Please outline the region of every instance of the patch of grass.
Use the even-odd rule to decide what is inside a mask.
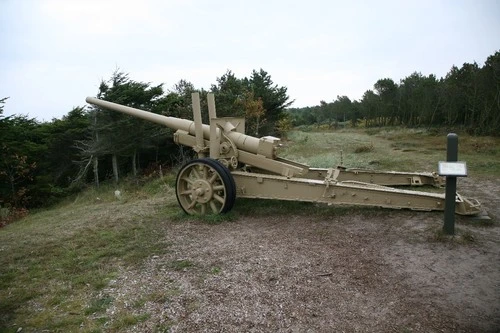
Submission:
[[[141,187],[141,191],[151,195],[155,195],[158,194],[163,195],[170,192],[175,193],[175,182],[176,178],[174,173],[170,173],[160,178],[156,178],[151,180],[147,182]]]
[[[362,153],[371,152],[375,149],[374,148],[373,144],[369,144],[371,145],[365,145],[359,146],[355,148],[354,153]]]
[[[212,267],[210,271],[212,273],[210,274],[217,275],[221,273],[221,269],[222,268],[216,266]]]
[[[372,127],[374,128],[369,128],[365,129],[365,133],[368,135],[372,135],[371,136],[379,134],[382,130],[382,128],[378,127]]]
[[[208,224],[218,224],[227,222],[231,222],[235,221],[236,217],[234,213],[230,212],[229,212],[225,214],[214,214],[199,216],[196,217],[196,220],[201,221]]]
[[[179,208],[177,210],[170,212],[169,219],[175,222],[200,222],[208,224],[218,224],[235,221],[237,217],[233,212],[229,212],[225,214],[220,214],[198,215],[191,215],[187,214]]]
[[[169,244],[165,243],[159,218],[156,213],[165,201],[149,197],[145,200],[133,197],[128,202],[119,202],[114,198],[113,187],[103,186],[100,191],[90,190],[75,199],[52,209],[35,213],[24,219],[0,229],[0,246],[2,253],[0,257],[0,332],[16,323],[26,330],[77,331],[85,318],[81,315],[66,315],[70,313],[89,315],[95,312],[103,312],[112,300],[105,297],[91,297],[99,293],[117,273],[119,267],[124,265],[131,266],[140,265],[142,261],[153,254],[162,254],[169,250]],[[134,193],[135,188],[125,188],[123,192]],[[100,198],[99,202],[94,201],[96,197]]]
[[[460,235],[462,243],[467,244],[476,242],[476,236],[471,232],[467,230],[465,231],[463,231]]]
[[[117,320],[113,321],[111,328],[110,326],[111,331],[118,332],[122,331],[128,327],[135,325],[146,320],[150,317],[150,314],[146,313],[142,314],[134,314],[129,312],[125,312],[118,317]]]
[[[112,304],[113,300],[113,298],[109,296],[104,296],[106,297],[99,298],[92,300],[88,307],[85,310],[85,315],[93,314],[96,313],[105,312],[108,306]]]
[[[161,291],[157,291],[147,294],[144,298],[145,302],[148,301],[161,304],[165,303],[169,300],[171,296],[176,294],[177,290],[165,291],[167,290],[159,290]]]
[[[156,325],[153,332],[156,333],[168,333],[170,331],[171,327],[171,325],[169,324],[159,324],[157,325]]]
[[[450,235],[446,234],[441,227],[433,231],[429,240],[434,242],[438,242],[443,243],[454,245],[467,245],[478,242],[477,236],[469,230],[465,230],[459,229],[455,227],[455,235]]]
[[[179,259],[181,260],[176,260],[171,263],[170,267],[175,270],[178,271],[183,271],[194,266],[194,264],[192,261],[185,259]]]

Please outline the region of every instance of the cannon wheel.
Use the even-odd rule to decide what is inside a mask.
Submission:
[[[219,214],[229,212],[233,206],[236,196],[236,188],[234,180],[229,170],[219,162],[212,159],[205,158],[192,160],[184,165],[177,174],[176,183],[176,193],[177,199],[182,209],[188,214],[194,215],[198,214]]]

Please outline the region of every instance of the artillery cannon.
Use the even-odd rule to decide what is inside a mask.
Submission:
[[[423,211],[444,210],[445,200],[444,194],[399,189],[391,186],[420,186],[424,185],[443,186],[444,180],[435,173],[424,173],[364,170],[360,169],[347,169],[343,167],[329,168],[312,168],[306,165],[281,158],[276,155],[281,140],[271,136],[256,138],[245,134],[245,118],[217,118],[213,93],[207,95],[210,125],[202,124],[200,101],[198,92],[192,94],[194,121],[160,115],[91,97],[86,97],[86,102],[97,106],[126,114],[163,125],[175,130],[174,141],[179,144],[191,147],[198,155],[197,159],[190,161],[182,166],[176,177],[176,195],[181,208],[188,214],[226,213],[233,207],[236,197],[290,200],[337,204],[358,205]],[[480,203],[476,200],[456,194],[455,213],[463,215],[474,215],[480,213]]]

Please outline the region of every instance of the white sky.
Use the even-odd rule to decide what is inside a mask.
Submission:
[[[415,71],[443,77],[454,64],[460,67],[464,62],[483,64],[487,57],[500,49],[500,0],[341,1],[333,0],[210,0],[0,0],[0,98],[8,96],[3,115],[20,114],[47,121],[61,117],[77,106],[85,106],[85,96],[95,96],[101,79],[107,80],[116,68],[130,74],[130,79],[156,84],[163,83],[167,90],[182,79],[192,82],[196,88],[208,88],[229,69],[242,78],[261,68],[269,73],[275,84],[286,86],[294,107],[313,106],[324,100],[330,103],[340,94],[358,100],[378,79],[389,77],[397,82]]]

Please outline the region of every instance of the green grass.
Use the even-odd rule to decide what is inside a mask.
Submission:
[[[25,330],[76,331],[81,325],[89,330],[103,326],[100,322],[88,318],[88,314],[104,312],[114,301],[108,297],[97,297],[98,293],[116,276],[119,267],[138,265],[147,257],[164,253],[170,248],[161,238],[162,216],[177,212],[177,204],[173,205],[172,191],[165,191],[162,196],[146,193],[136,186],[129,186],[122,190],[126,199],[118,200],[114,197],[114,186],[108,185],[97,191],[90,190],[50,210],[41,211],[0,229],[0,332],[15,330],[14,323]],[[119,325],[124,325],[135,320],[125,320]]]
[[[109,296],[104,296],[106,297],[102,297],[94,299],[93,299],[89,305],[85,310],[84,314],[87,315],[103,312],[104,312],[109,305],[113,303],[113,298]]]
[[[171,267],[175,270],[178,271],[182,271],[186,270],[191,267],[195,265],[194,264],[192,261],[185,259],[180,259],[182,260],[177,260],[171,263]]]
[[[132,326],[140,322],[147,320],[150,316],[149,314],[143,314],[123,313],[119,318],[119,319],[113,322],[110,329],[113,332],[119,332],[126,328],[130,326]]]

